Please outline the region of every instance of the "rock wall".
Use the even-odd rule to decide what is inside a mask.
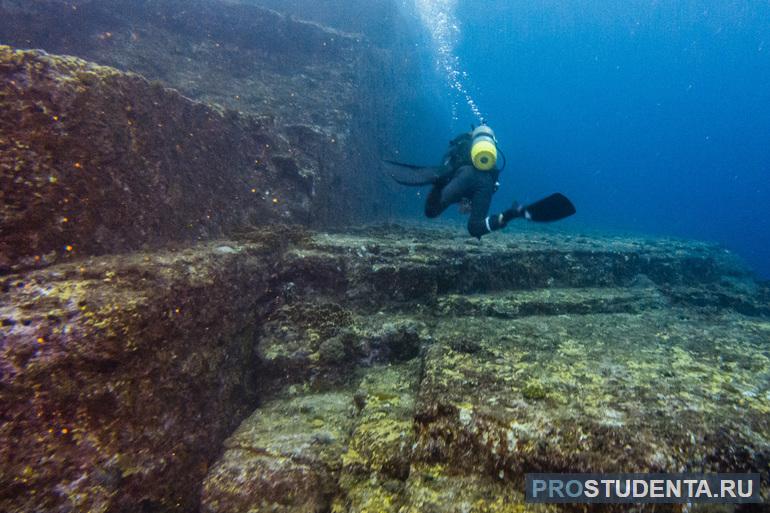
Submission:
[[[210,244],[191,249],[84,259],[21,275],[8,275],[0,281],[0,456],[0,511],[96,512],[197,511],[199,485],[225,436],[255,407],[258,397],[257,353],[254,342],[260,318],[274,296],[272,272],[275,256],[290,239],[285,232],[264,232],[258,240],[236,244]]]
[[[145,0],[106,0],[73,2],[56,0],[29,2],[6,0],[0,4],[0,42],[20,48],[40,48],[52,53],[72,55],[159,81],[190,98],[245,115],[271,120],[271,136],[289,140],[296,165],[306,175],[312,175],[312,217],[303,220],[319,224],[343,224],[366,215],[372,218],[371,200],[381,196],[381,203],[397,190],[379,172],[380,151],[388,135],[374,129],[388,126],[387,118],[393,110],[371,100],[394,97],[388,81],[378,78],[387,76],[388,52],[370,45],[365,39],[307,22],[300,22],[259,7],[219,1]]]
[[[73,58],[0,47],[0,216],[0,268],[5,269],[43,265],[61,258],[118,252],[175,241],[204,239],[220,236],[237,227],[281,220],[306,221],[310,218],[314,176],[301,168],[288,141],[274,135],[274,123],[268,119],[219,112],[138,76]]]

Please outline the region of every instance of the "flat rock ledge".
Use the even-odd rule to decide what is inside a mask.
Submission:
[[[765,499],[770,455],[770,295],[733,256],[717,246],[685,241],[538,233],[507,233],[478,242],[447,231],[385,226],[338,233],[317,233],[286,226],[243,232],[234,238],[184,248],[84,259],[3,277],[0,305],[0,406],[5,420],[0,428],[0,511],[80,511],[465,512],[572,511],[523,503],[523,475],[531,471],[762,472]],[[594,511],[629,511],[604,505]],[[707,511],[740,511],[727,506]]]

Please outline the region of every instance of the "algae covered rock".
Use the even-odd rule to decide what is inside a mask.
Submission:
[[[362,370],[356,377],[357,384],[325,392],[307,391],[291,387],[278,394],[249,417],[224,444],[225,452],[206,476],[202,496],[202,510],[209,513],[238,511],[316,512],[334,510],[363,502],[370,503],[381,492],[371,484],[370,473],[374,472],[393,490],[409,476],[413,440],[412,417],[413,400],[419,362],[414,361],[395,366],[380,365]]]
[[[282,386],[287,383],[326,378],[333,380],[344,379],[346,375],[338,373],[338,369],[347,363],[351,363],[358,354],[358,337],[353,328],[353,313],[335,302],[291,301],[294,296],[291,291],[285,303],[272,311],[266,320],[261,331],[261,342],[258,349],[261,363],[261,373],[266,380],[273,380]]]
[[[386,205],[400,198],[399,187],[375,169],[384,145],[383,134],[394,133],[393,104],[399,102],[389,64],[395,58],[388,50],[376,48],[359,34],[349,34],[260,7],[253,2],[235,2],[227,0],[99,0],[95,1],[45,0],[26,1],[8,0],[0,3],[0,42],[19,48],[40,48],[52,54],[65,54],[140,75],[174,89],[186,97],[206,104],[216,111],[232,111],[230,117],[256,117],[266,130],[255,148],[248,151],[249,136],[223,133],[221,137],[233,143],[223,148],[208,141],[223,129],[213,126],[209,135],[196,141],[200,153],[211,153],[211,175],[190,174],[189,179],[204,190],[217,181],[217,173],[231,174],[230,161],[254,164],[260,175],[266,167],[291,177],[303,198],[288,196],[280,186],[275,197],[258,187],[258,199],[250,191],[254,183],[244,189],[241,201],[267,202],[267,208],[297,210],[296,200],[310,202],[298,209],[313,214],[300,220],[317,224],[340,223],[373,216],[372,198],[380,198],[374,205]],[[172,154],[180,139],[159,131],[154,137]],[[169,111],[165,125],[170,132],[178,124],[167,121],[182,114]],[[238,203],[232,207],[247,216],[254,212]],[[401,89],[413,89],[410,77],[403,77]],[[220,208],[206,213],[216,217]],[[270,204],[274,197],[280,201],[276,206]],[[188,145],[180,144],[189,153]]]
[[[568,472],[696,471],[704,468],[764,472],[770,455],[770,427],[766,414],[770,399],[762,390],[770,371],[765,338],[757,321],[745,320],[737,325],[735,317],[681,319],[680,315],[656,310],[635,317],[624,314],[550,318],[547,322],[536,317],[512,321],[465,318],[460,320],[448,319],[437,330],[438,343],[427,352],[417,411],[420,458],[520,482],[524,472]],[[454,351],[450,340],[459,337],[480,340],[483,350],[472,353]],[[740,464],[723,454],[723,443],[742,453]]]
[[[352,391],[336,391],[275,399],[262,407],[242,423],[236,432],[226,441],[224,454],[209,473],[204,484],[202,496],[203,511],[209,513],[238,511],[317,512],[328,510],[328,505],[337,492],[337,476],[346,439],[353,420]]]
[[[380,351],[384,352],[387,360],[398,361],[408,360],[418,356],[421,346],[420,325],[413,322],[403,323],[391,323],[384,325],[382,333],[377,336],[373,344]]]
[[[273,163],[273,156],[288,152],[287,142],[271,135],[270,120],[240,117],[232,112],[222,113],[138,76],[70,57],[49,55],[38,51],[22,51],[0,46],[0,224],[0,267],[6,270],[44,264],[63,258],[123,251],[164,244],[172,241],[209,239],[241,226],[282,219],[288,221],[306,217],[312,177]]]
[[[279,228],[239,232],[241,237],[170,250],[88,258],[3,277],[0,301],[1,403],[8,420],[0,428],[3,451],[0,508],[9,511],[135,511],[136,505],[150,511],[210,511],[459,512],[570,511],[569,507],[525,505],[522,484],[527,472],[760,472],[764,498],[770,453],[770,324],[763,305],[766,290],[719,248],[693,243],[603,238],[507,234],[482,247],[446,232],[391,227],[334,234]],[[400,282],[419,271],[428,287],[422,296],[410,299]],[[533,274],[521,277],[503,266],[515,261]],[[442,264],[463,277],[454,282],[441,275]],[[394,282],[377,289],[383,267]],[[571,262],[568,268],[551,269],[556,260]],[[622,507],[604,506],[595,511],[627,511]]]
[[[354,429],[349,439],[346,452],[342,456],[342,470],[339,478],[340,492],[334,502],[333,511],[361,512],[366,511],[396,511],[403,505],[402,496],[405,480],[410,476],[414,441],[413,416],[414,398],[419,379],[419,361],[415,360],[401,364],[376,367],[365,370],[356,395],[359,412]]]
[[[229,242],[230,252],[217,251],[221,244],[202,245],[193,249],[92,258],[0,279],[0,410],[4,411],[0,435],[2,454],[0,480],[0,510],[5,511],[162,511],[195,511],[200,483],[223,440],[256,405],[255,345],[261,298],[270,288],[269,263],[276,249],[257,244]]]
[[[464,512],[573,511],[569,506],[525,504],[523,494],[524,475],[529,472],[766,472],[770,453],[768,335],[760,290],[738,263],[719,249],[680,241],[639,243],[623,238],[595,239],[553,236],[526,238],[513,234],[459,253],[450,234],[392,229],[370,233],[319,234],[288,250],[281,271],[294,282],[291,311],[300,312],[311,298],[323,297],[327,315],[306,314],[282,321],[283,332],[306,326],[321,333],[319,345],[304,342],[308,355],[317,349],[325,362],[342,362],[348,381],[360,379],[351,399],[357,410],[339,464],[330,510],[337,512]],[[390,365],[369,367],[367,358],[345,358],[339,332],[361,341],[362,354],[383,357]],[[313,319],[336,317],[335,311],[346,311],[344,327],[339,330]],[[532,273],[530,277],[507,274],[505,264],[514,261]],[[299,277],[310,261],[323,271],[303,284]],[[442,270],[463,269],[465,277],[456,282],[443,281]],[[421,274],[422,293],[410,299],[414,273]],[[604,505],[591,511],[627,511],[626,506]],[[698,291],[710,299],[686,298],[686,291]],[[350,365],[363,365],[355,379],[348,373]],[[311,398],[318,381],[304,380]],[[655,510],[681,512],[679,505],[666,505]],[[570,268],[555,267],[556,257],[570,262]],[[554,279],[531,282],[532,276],[547,276],[550,271]],[[405,364],[396,364],[402,356],[413,358]],[[389,278],[380,282],[383,268]],[[691,511],[710,511],[696,505]],[[733,511],[732,505],[714,511]]]

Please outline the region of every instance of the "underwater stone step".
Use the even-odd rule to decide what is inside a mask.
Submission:
[[[420,362],[414,359],[404,364],[377,366],[364,369],[353,379],[358,385],[341,387],[325,392],[308,392],[297,386],[291,386],[254,412],[224,444],[225,452],[208,474],[203,486],[202,511],[206,513],[225,513],[235,511],[314,512],[329,511],[334,500],[336,510],[351,503],[379,476],[398,481],[408,476],[412,443],[412,409]]]
[[[438,463],[433,464],[417,463],[412,466],[410,475],[404,486],[402,509],[394,510],[393,513],[512,513],[516,512],[535,513],[553,513],[565,511],[562,505],[533,504],[525,502],[523,487],[512,486],[510,482],[485,475],[459,473],[449,465]],[[393,510],[383,509],[387,513]]]
[[[9,418],[0,431],[3,462],[1,488],[13,491],[0,499],[0,510],[12,512],[67,509],[176,508],[195,512],[200,481],[226,435],[252,410],[256,397],[275,385],[265,385],[264,364],[273,355],[276,369],[291,361],[275,379],[312,384],[314,375],[332,377],[317,384],[347,383],[361,364],[403,361],[425,351],[425,370],[416,411],[418,441],[409,474],[422,465],[443,465],[455,476],[516,480],[517,462],[541,469],[596,469],[603,464],[602,444],[607,444],[608,465],[623,468],[668,468],[705,463],[715,470],[760,468],[767,461],[768,341],[770,326],[765,319],[709,308],[652,309],[628,314],[504,318],[445,315],[436,317],[431,301],[414,301],[395,308],[368,283],[347,279],[355,272],[364,277],[373,258],[444,257],[464,244],[471,254],[520,251],[515,235],[481,247],[442,231],[374,229],[368,234],[314,234],[298,228],[277,226],[238,233],[238,239],[162,251],[91,258],[0,278],[0,361],[3,370],[0,405]],[[355,469],[376,468],[376,451],[341,474],[356,477],[349,487],[362,502],[379,490],[408,505],[409,489],[393,470],[375,488],[358,487]],[[743,276],[706,247],[703,253],[712,255],[714,282],[692,284],[695,290],[740,290],[760,302],[764,288],[755,295]],[[571,242],[559,236],[518,241],[532,250]],[[654,288],[650,279],[637,275],[631,282],[639,291]],[[608,241],[610,247],[635,251],[636,241]]]
[[[225,452],[208,473],[203,485],[201,511],[208,513],[226,513],[238,511],[270,511],[278,513],[291,513],[328,511],[332,498],[337,494],[337,480],[341,463],[341,458],[355,416],[354,389],[318,393],[308,393],[275,399],[256,410],[225,443]]]
[[[441,320],[435,327],[436,342],[428,348],[416,411],[418,437],[415,460],[445,465],[522,484],[525,472],[589,472],[676,471],[767,472],[770,455],[770,353],[767,343],[770,327],[766,321],[734,314],[719,316],[656,310],[634,315],[625,314],[541,317],[506,320],[468,317]],[[767,498],[770,491],[763,484],[762,495]]]
[[[767,287],[763,288],[745,281],[743,286],[730,283],[725,286],[721,284],[705,287],[663,287],[662,291],[673,305],[713,311],[733,310],[744,315],[770,317],[770,293]]]
[[[313,387],[335,385],[350,379],[350,375],[357,366],[381,362],[400,362],[413,358],[419,354],[421,346],[429,340],[429,331],[426,325],[406,315],[390,314],[367,315],[335,302],[333,298],[320,296],[312,299],[298,298],[273,310],[264,321],[260,330],[258,352],[261,387],[266,390],[280,389],[290,383],[310,383]]]
[[[416,358],[403,364],[374,367],[362,371],[363,377],[355,396],[356,405],[359,409],[355,427],[342,458],[343,465],[339,480],[340,490],[333,504],[333,511],[352,513],[364,513],[370,511],[398,513],[406,503],[404,492],[405,483],[410,474],[414,441],[414,402],[419,382],[421,359]]]
[[[615,288],[553,289],[548,288],[514,293],[504,293],[481,295],[452,295],[439,296],[435,310],[437,315],[512,318],[536,315],[552,315],[602,313],[635,313],[647,310],[669,307],[669,302],[657,288],[629,288],[619,289]]]
[[[435,295],[455,293],[462,294],[514,289],[608,287],[625,287],[639,283],[653,285],[696,285],[717,282],[726,276],[735,281],[750,280],[749,272],[734,256],[717,247],[701,243],[669,240],[652,241],[613,237],[576,238],[564,235],[532,236],[520,233],[502,234],[479,243],[454,232],[394,228],[390,231],[374,229],[370,234],[319,234],[311,238],[309,249],[299,249],[289,255],[286,273],[298,273],[312,261],[319,265],[323,279],[316,282],[317,286],[344,292],[351,300],[376,306],[384,300],[402,301],[435,299]]]

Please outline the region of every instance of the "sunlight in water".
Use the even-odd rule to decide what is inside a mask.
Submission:
[[[415,5],[422,22],[430,34],[435,45],[437,65],[444,74],[451,89],[457,92],[466,102],[477,119],[481,121],[483,117],[477,104],[468,91],[465,85],[468,77],[466,72],[462,71],[459,59],[455,53],[455,49],[459,39],[460,31],[456,15],[457,0],[415,0]],[[453,104],[452,113],[454,121],[458,120],[457,106]]]

